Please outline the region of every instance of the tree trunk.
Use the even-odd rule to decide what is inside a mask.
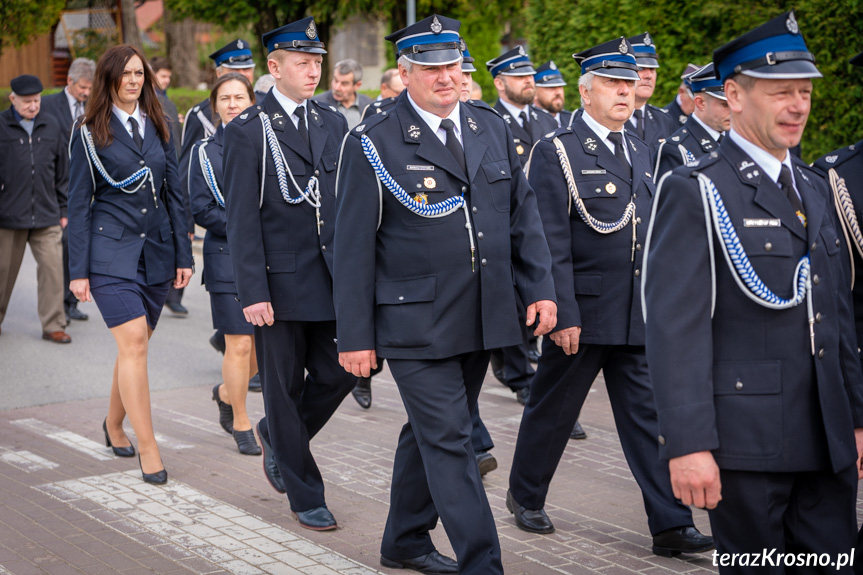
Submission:
[[[120,0],[122,15],[123,42],[131,45],[143,51],[143,46],[135,15],[134,0]]]
[[[196,88],[200,77],[200,72],[197,54],[197,47],[195,42],[196,22],[190,18],[180,20],[176,20],[173,13],[166,2],[163,15],[165,25],[166,47],[166,53],[172,69],[172,85],[177,87]]]

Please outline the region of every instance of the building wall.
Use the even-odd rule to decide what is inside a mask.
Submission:
[[[385,22],[372,20],[362,16],[353,16],[333,34],[327,49],[328,67],[331,71],[333,65],[339,61],[350,58],[358,61],[363,68],[363,83],[360,90],[378,90],[380,83],[380,79],[387,64],[385,52],[385,46],[392,45],[383,39],[385,35]],[[321,78],[321,88],[329,89],[330,78]]]
[[[30,74],[39,77],[45,87],[54,86],[54,77],[52,67],[52,51],[50,34],[44,34],[37,37],[29,44],[16,48],[6,48],[0,58],[0,86],[8,86],[11,79],[23,74]]]

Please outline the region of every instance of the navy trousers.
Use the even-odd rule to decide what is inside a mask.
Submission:
[[[381,554],[390,559],[409,559],[429,553],[435,549],[429,534],[440,519],[456,554],[461,575],[502,575],[501,553],[494,520],[477,465],[471,440],[472,426],[471,419],[488,365],[489,352],[479,351],[440,360],[388,360],[408,415],[408,421],[401,430],[394,462],[390,507],[381,547]]]
[[[255,327],[256,352],[262,379],[262,389],[266,417],[261,429],[272,448],[293,511],[300,512],[325,505],[323,480],[310,450],[309,442],[323,427],[356,383],[356,379],[339,365],[335,342],[336,330],[335,321],[317,322],[293,322],[276,320],[272,326]]]
[[[623,452],[635,479],[641,489],[651,534],[656,534],[671,528],[694,525],[690,509],[673,496],[667,462],[660,461],[658,453],[658,424],[644,346],[611,346],[583,344],[576,355],[568,356],[547,336],[543,341],[543,351],[520,426],[510,477],[510,489],[515,500],[525,508],[536,510],[544,507],[550,483],[568,442],[570,434],[592,384],[602,369]]]

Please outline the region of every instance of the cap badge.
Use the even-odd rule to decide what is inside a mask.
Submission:
[[[311,40],[315,39],[317,35],[316,28],[313,20],[309,24],[309,25],[305,31],[306,36]]]
[[[420,128],[414,125],[411,125],[408,130],[408,133],[409,137],[415,140],[419,138],[421,134]]]
[[[621,38],[621,42],[619,46],[619,50],[622,54],[626,54],[628,50],[625,38]]]
[[[825,157],[825,161],[828,163],[832,163],[831,164],[836,162],[838,158],[838,155],[833,155]]]
[[[436,180],[432,177],[427,177],[423,179],[423,184],[425,188],[430,189],[436,187]]]
[[[459,41],[460,44],[459,49],[461,52],[465,52],[467,49],[466,43],[464,42],[463,38],[460,38]]]
[[[468,116],[467,119],[468,126],[473,132],[477,132],[478,127],[476,123],[472,117]]]
[[[549,65],[549,68],[552,70],[556,70],[558,69],[556,65],[552,60]]]
[[[238,49],[242,49],[244,48],[243,43],[243,41],[238,39],[237,43],[237,47]]]
[[[427,205],[428,201],[428,197],[427,194],[423,193],[418,193],[413,197],[414,201],[423,205]]]
[[[652,40],[648,33],[645,33],[644,38],[644,44],[647,46],[651,46],[652,44]]]
[[[799,34],[799,29],[798,24],[793,13],[791,13],[786,21],[786,26],[789,32],[793,34]]]
[[[616,191],[616,187],[614,183],[610,182],[606,184],[605,188],[606,192],[610,194],[614,194]]]
[[[435,15],[433,19],[433,21],[430,26],[431,31],[435,34],[440,34],[443,28],[442,25],[438,19],[439,18]]]

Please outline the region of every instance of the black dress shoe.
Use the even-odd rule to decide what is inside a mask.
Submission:
[[[122,447],[114,447],[111,441],[107,430],[106,419],[103,422],[103,429],[105,438],[105,442],[107,447],[111,447],[113,452],[115,456],[122,457],[133,457],[135,454],[135,450],[134,446]]]
[[[138,455],[139,463],[139,468],[141,469],[143,480],[146,483],[161,485],[167,483],[167,473],[165,468],[155,473],[144,473],[141,465],[140,454]]]
[[[535,510],[528,510],[517,503],[514,499],[510,491],[508,489],[506,500],[507,509],[514,515],[516,525],[521,530],[533,533],[548,534],[555,532],[554,526],[543,509]]]
[[[260,373],[257,373],[249,379],[248,391],[254,392],[258,392],[258,393],[262,392],[262,385],[261,380]]]
[[[358,404],[365,409],[369,409],[372,403],[371,384],[371,377],[360,377],[351,393]]]
[[[189,313],[187,308],[178,302],[167,302],[165,304],[174,315],[185,316]]]
[[[653,536],[653,545],[652,550],[655,555],[666,557],[673,557],[682,553],[700,553],[712,550],[715,548],[714,538],[701,534],[694,526],[685,526],[666,530]]]
[[[263,456],[263,470],[268,481],[275,490],[282,494],[287,493],[277,465],[272,448],[261,432],[260,420],[257,425],[257,431]]]
[[[66,314],[67,318],[74,320],[83,321],[88,320],[88,315],[80,311],[77,307],[77,305],[71,305],[66,308]]]
[[[253,431],[250,428],[249,430],[241,431],[234,430],[232,434],[238,447],[239,453],[246,455],[261,455],[262,451],[257,442]]]
[[[575,423],[570,435],[570,439],[582,440],[587,438],[587,434],[583,429],[578,420]]]
[[[524,406],[528,403],[530,395],[530,390],[529,386],[528,386],[515,390],[516,398],[520,405]]]
[[[384,567],[398,569],[411,569],[427,575],[450,574],[458,574],[458,565],[456,561],[439,553],[435,550],[428,554],[410,559],[394,560],[381,555],[380,562]]]
[[[488,451],[475,452],[475,455],[481,476],[484,476],[488,473],[498,468],[498,464],[494,456]]]
[[[233,435],[233,414],[232,407],[221,400],[219,394],[219,389],[222,384],[216,384],[212,390],[213,396],[213,400],[216,401],[219,411],[219,422],[224,431]]]
[[[538,363],[542,354],[534,347],[529,347],[527,354],[528,358],[531,363]]]
[[[302,527],[312,530],[320,531],[337,530],[337,524],[335,519],[331,512],[324,505],[313,509],[301,512],[294,512],[295,516]]]
[[[217,331],[210,337],[209,342],[210,344],[215,350],[223,355],[225,354],[226,346],[224,335],[219,331]]]

